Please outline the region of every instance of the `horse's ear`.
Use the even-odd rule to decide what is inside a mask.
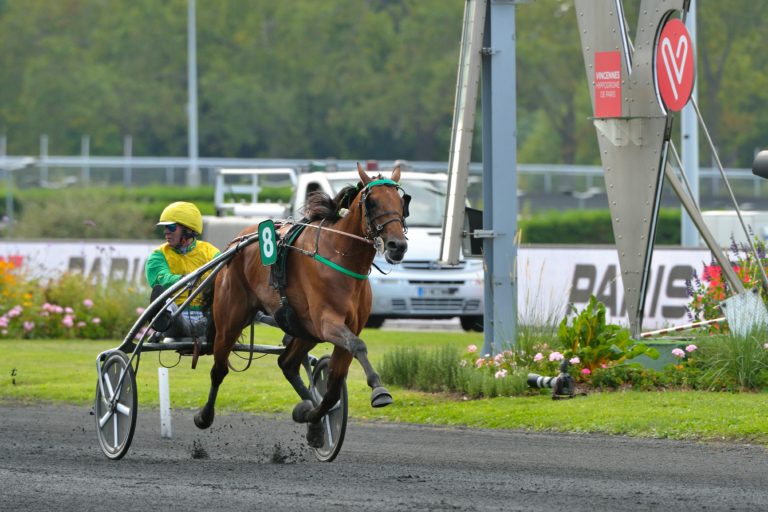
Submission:
[[[392,175],[391,177],[392,181],[399,182],[400,180],[400,171],[401,173],[400,165],[397,165],[393,170]]]
[[[369,184],[372,180],[364,171],[360,163],[358,161],[357,163],[357,168],[360,179],[364,187],[365,186]]]

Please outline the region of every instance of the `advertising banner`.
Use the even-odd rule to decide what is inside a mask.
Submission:
[[[518,252],[517,276],[518,292],[518,313],[523,322],[551,322],[562,318],[570,304],[581,310],[592,295],[605,304],[609,322],[627,325],[627,318],[617,252],[614,248],[540,247],[521,247]],[[145,285],[144,264],[151,251],[159,245],[159,241],[132,242],[94,241],[42,242],[12,241],[0,243],[0,260],[11,261],[30,275],[37,277],[56,277],[66,272],[78,272],[100,282],[127,281],[136,285]],[[644,330],[688,323],[686,306],[690,303],[685,282],[695,273],[701,277],[711,257],[707,249],[658,249],[654,251],[645,308]]]

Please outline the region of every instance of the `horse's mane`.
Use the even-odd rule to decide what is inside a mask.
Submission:
[[[333,198],[321,191],[317,191],[310,193],[302,209],[302,214],[307,218],[309,222],[326,219],[336,221],[339,217],[339,210],[343,208],[349,208],[363,184],[358,183],[358,185],[350,185],[346,186]]]

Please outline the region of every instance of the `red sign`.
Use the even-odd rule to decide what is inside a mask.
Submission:
[[[609,52],[595,52],[594,57],[594,64],[595,74],[594,81],[595,85],[594,90],[594,99],[595,117],[599,118],[616,117],[620,117],[622,113],[621,96],[621,53],[617,51]]]
[[[659,94],[664,104],[669,110],[680,111],[688,101],[692,93],[695,73],[694,67],[693,44],[685,25],[677,18],[668,21],[664,26],[658,40],[655,55],[655,78]]]

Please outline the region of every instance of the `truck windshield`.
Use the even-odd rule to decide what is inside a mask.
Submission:
[[[412,198],[409,208],[410,214],[407,220],[408,226],[417,227],[441,227],[444,213],[447,187],[447,181],[429,180],[419,180],[409,179],[403,185],[404,189]],[[336,194],[344,187],[349,184],[347,180],[332,180],[331,184]]]

